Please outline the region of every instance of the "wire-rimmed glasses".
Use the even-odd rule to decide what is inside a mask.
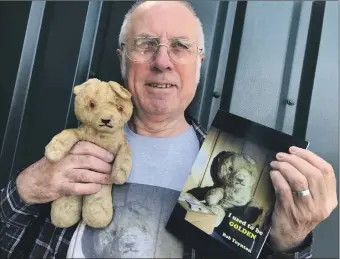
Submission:
[[[153,37],[136,37],[129,40],[121,44],[126,46],[126,54],[128,58],[134,62],[141,63],[145,63],[150,61],[154,56],[157,52],[160,46],[164,46],[167,47],[168,53],[169,56],[174,63],[182,64],[186,64],[194,61],[198,54],[202,54],[202,49],[198,47],[195,43],[187,39],[179,38],[173,38],[168,40],[170,44],[160,44],[159,38]]]

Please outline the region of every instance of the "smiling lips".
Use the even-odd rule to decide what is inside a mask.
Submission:
[[[162,89],[174,87],[177,85],[165,83],[163,84],[153,83],[149,83],[145,85],[150,86],[154,88],[160,88]]]

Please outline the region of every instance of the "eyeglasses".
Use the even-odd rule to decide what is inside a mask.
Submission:
[[[138,38],[131,39],[121,45],[126,45],[126,53],[128,58],[134,62],[143,63],[149,62],[154,56],[157,52],[160,46],[164,46],[167,47],[168,53],[169,56],[174,63],[182,64],[186,64],[194,61],[198,54],[202,54],[202,49],[197,46],[196,44],[189,40],[185,39],[177,38],[169,39],[169,44],[160,44],[158,38],[150,37],[136,37]]]

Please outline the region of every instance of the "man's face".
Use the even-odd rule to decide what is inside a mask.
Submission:
[[[144,115],[162,118],[170,116],[175,116],[183,113],[192,100],[195,94],[200,67],[203,57],[197,55],[190,61],[184,64],[180,64],[173,62],[168,54],[168,48],[162,45],[153,58],[148,63],[141,63],[130,61],[119,49],[118,52],[121,62],[125,62],[126,73],[125,76],[125,83],[132,94],[134,103],[137,108],[137,113],[143,113]],[[175,2],[163,2],[154,4],[150,2],[137,8],[133,14],[131,19],[131,23],[128,29],[128,39],[133,39],[139,36],[146,36],[156,37],[160,39],[159,43],[169,45],[168,39],[180,37],[188,39],[200,48],[199,43],[198,25],[193,14],[184,6]],[[166,88],[162,88],[161,84],[166,84]]]

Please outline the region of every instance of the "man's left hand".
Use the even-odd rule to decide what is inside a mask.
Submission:
[[[338,204],[336,189],[336,180],[334,171],[331,165],[312,152],[301,148],[291,147],[289,153],[277,153],[277,161],[273,161],[271,164],[272,169],[271,176],[272,181],[277,197],[272,218],[272,229],[270,233],[269,240],[275,250],[281,252],[287,252],[299,246],[313,229],[321,222],[326,219],[337,206]],[[295,192],[299,192],[309,190],[306,196],[298,196]]]

